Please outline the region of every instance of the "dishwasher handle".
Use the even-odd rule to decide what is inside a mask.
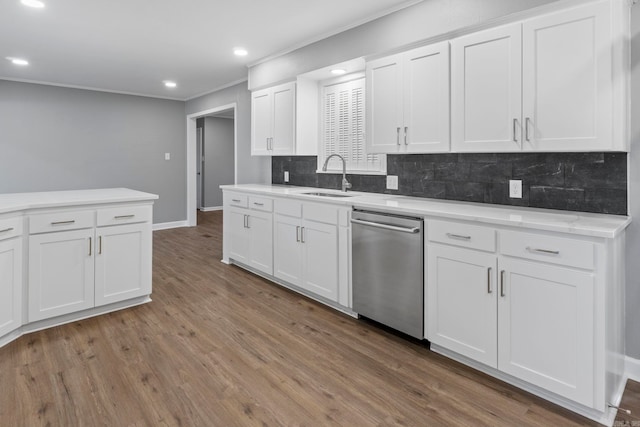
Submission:
[[[355,219],[351,219],[351,223],[389,230],[396,231],[413,234],[419,233],[422,227],[413,227],[409,228],[405,227],[390,225],[382,223],[361,220]]]

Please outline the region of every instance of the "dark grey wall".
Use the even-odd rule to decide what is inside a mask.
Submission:
[[[398,175],[398,190],[386,190],[386,176],[362,175],[347,175],[355,191],[361,191],[474,202],[625,215],[627,211],[627,153],[502,153],[498,154],[433,154],[387,155],[387,175]],[[341,174],[316,174],[317,166],[316,156],[295,157],[273,157],[272,165],[273,184],[283,184],[284,171],[290,171],[289,185],[296,185],[340,189]],[[508,184],[510,179],[523,180],[523,199],[513,199],[509,197]]]
[[[183,102],[0,80],[0,193],[123,187],[154,193],[160,196],[154,207],[154,223],[186,220],[185,102]],[[166,152],[172,153],[170,161],[163,160]]]
[[[222,191],[218,186],[223,185],[234,184],[234,120],[221,118],[209,117],[204,118],[204,154],[205,162],[204,171],[204,200],[203,205],[205,208],[212,207],[222,207],[223,203],[223,198]]]
[[[236,154],[237,184],[254,183],[269,183],[271,179],[271,162],[269,156],[251,156],[251,93],[248,91],[246,81],[228,88],[186,101],[186,114],[193,114],[233,103],[237,105],[235,118],[237,130]]]

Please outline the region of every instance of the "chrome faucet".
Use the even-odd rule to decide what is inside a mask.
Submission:
[[[340,155],[338,154],[330,154],[326,159],[322,168],[323,171],[327,171],[327,165],[330,159],[335,156],[336,157],[340,158],[341,161],[342,159],[343,169],[343,175],[341,187],[343,192],[344,192],[348,191],[346,190],[352,187],[352,186],[348,181],[346,178],[346,162],[344,158]]]

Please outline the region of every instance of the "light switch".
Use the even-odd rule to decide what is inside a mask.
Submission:
[[[522,198],[522,180],[510,180],[509,183],[509,197],[512,198]]]
[[[386,188],[390,190],[398,190],[398,176],[387,175],[386,180]]]
[[[170,160],[170,153],[165,153],[165,160]]]
[[[284,171],[284,181],[285,183],[289,182],[289,171]]]

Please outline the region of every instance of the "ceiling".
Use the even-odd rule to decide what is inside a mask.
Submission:
[[[269,56],[289,51],[418,2],[414,0],[140,0],[42,0],[46,7],[39,9],[26,7],[18,0],[1,0],[0,5],[0,79],[37,82],[184,100],[245,80],[247,76],[247,65]],[[15,66],[6,57],[24,58],[30,62],[28,66]],[[244,57],[233,56],[233,47],[244,46],[250,53]],[[163,86],[165,80],[176,81],[177,87],[169,90]]]

